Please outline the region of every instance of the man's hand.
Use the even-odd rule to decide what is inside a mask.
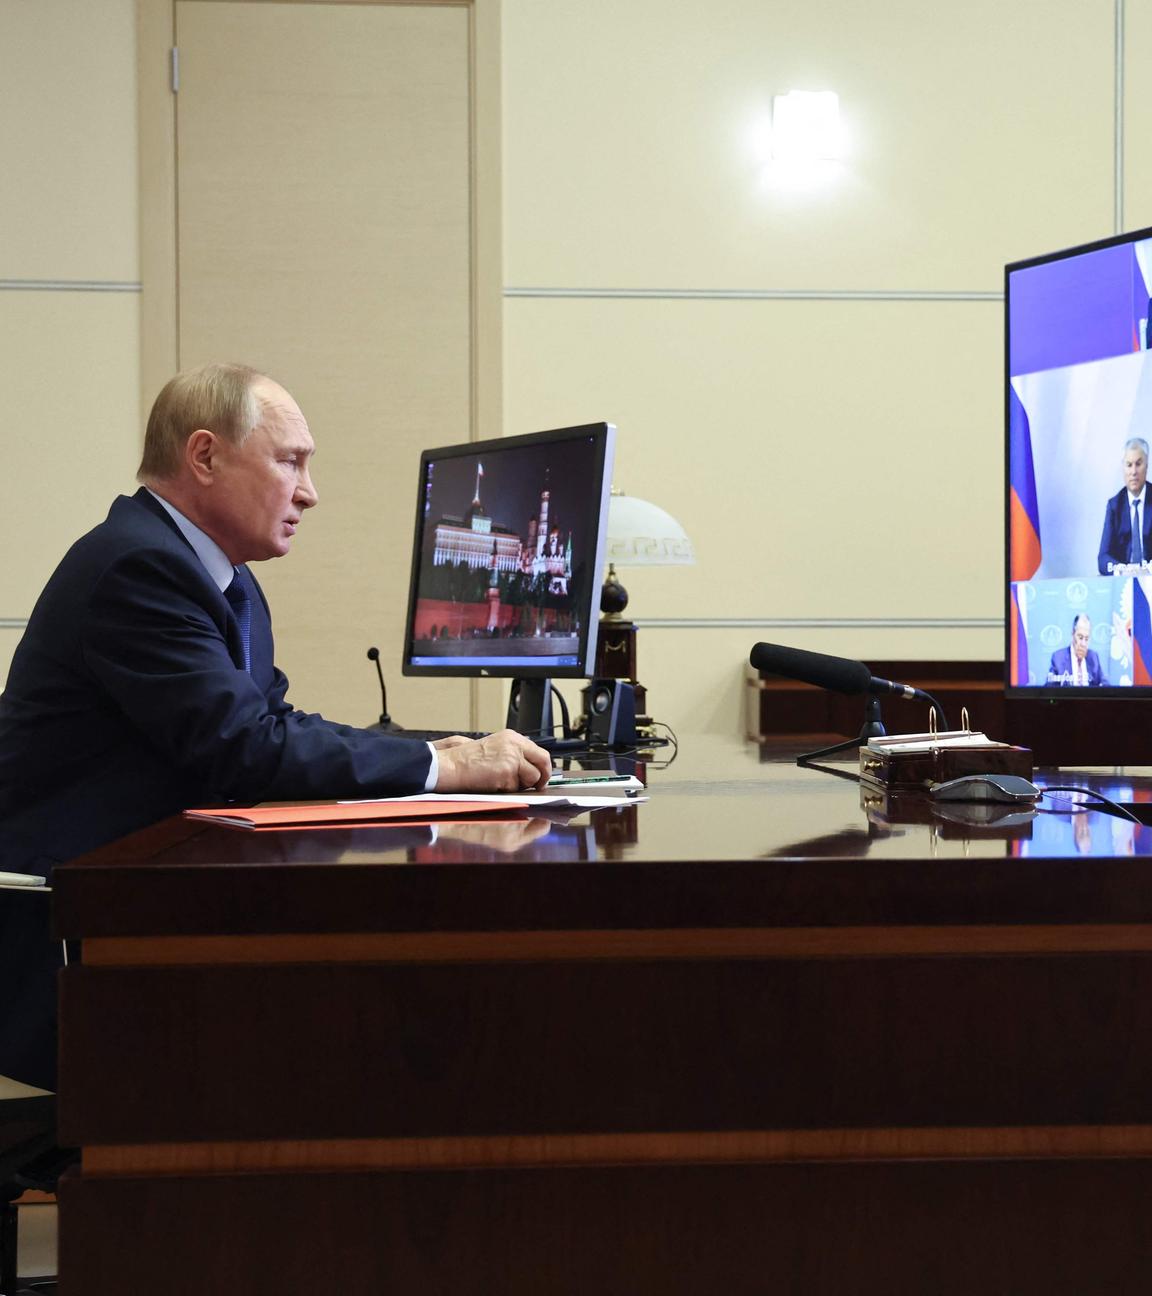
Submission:
[[[477,741],[455,736],[434,742],[439,766],[435,792],[512,792],[543,789],[553,772],[550,755],[526,737],[506,728]]]

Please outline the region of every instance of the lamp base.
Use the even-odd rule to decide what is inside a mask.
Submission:
[[[631,684],[635,700],[636,723],[642,728],[652,724],[647,712],[646,688],[636,680],[636,642],[637,628],[633,622],[613,615],[606,615],[599,621],[595,671],[596,680],[623,680]]]
[[[636,677],[636,625],[631,621],[605,615],[599,622],[595,666],[596,678],[614,678],[634,681]]]

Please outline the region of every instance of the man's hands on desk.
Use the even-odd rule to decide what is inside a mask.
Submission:
[[[479,739],[456,736],[438,740],[431,745],[436,749],[439,769],[435,792],[513,792],[544,789],[553,772],[552,760],[549,754],[526,737],[508,728]]]

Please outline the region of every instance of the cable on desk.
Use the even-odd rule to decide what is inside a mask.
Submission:
[[[1081,794],[1095,798],[1113,809],[1121,816],[1142,826],[1142,821],[1122,804],[1092,789],[1077,785],[1048,785],[1043,788],[1043,795],[1056,791]],[[1044,808],[1039,812],[1055,814],[1085,811],[1093,807],[1074,804],[1072,811],[1053,808]]]
[[[665,760],[647,762],[655,768],[665,768],[674,761],[678,752],[678,737],[667,723],[653,720],[650,727],[664,730],[667,736],[653,734],[643,737],[638,737],[636,742],[625,747],[605,747],[599,754],[640,758],[645,753],[654,748],[672,747],[672,753]]]

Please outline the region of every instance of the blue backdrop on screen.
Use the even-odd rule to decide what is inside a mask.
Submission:
[[[1127,243],[1017,271],[1013,280],[1009,319],[1010,352],[1009,372],[1012,376],[1072,365],[1128,353],[1140,346],[1140,319],[1147,319],[1149,297],[1135,244]]]

